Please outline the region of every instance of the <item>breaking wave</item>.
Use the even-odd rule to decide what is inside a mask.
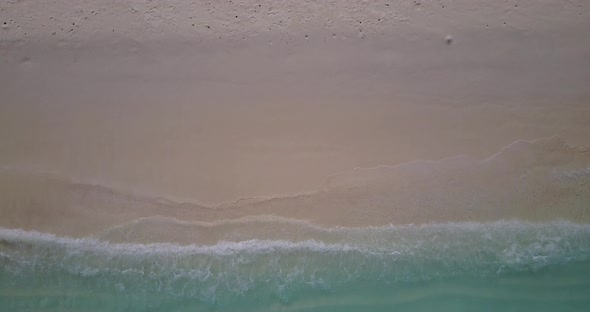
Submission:
[[[220,299],[256,293],[277,296],[286,300],[302,291],[332,291],[348,285],[366,282],[388,285],[398,282],[413,282],[470,276],[486,277],[521,272],[535,272],[550,267],[590,260],[590,226],[568,222],[534,223],[515,221],[484,223],[477,222],[355,228],[337,227],[325,228],[308,223],[277,220],[288,232],[297,229],[302,235],[298,238],[290,233],[284,237],[274,232],[254,232],[237,240],[218,241],[210,245],[157,243],[146,244],[109,242],[106,238],[88,238],[76,239],[37,232],[0,228],[0,249],[1,275],[15,283],[44,284],[43,279],[55,275],[104,290],[117,289],[121,291],[163,293],[175,297],[194,297],[211,304]],[[225,225],[259,227],[259,222],[272,224],[275,220],[253,220],[211,224],[191,224],[191,226],[213,228]]]

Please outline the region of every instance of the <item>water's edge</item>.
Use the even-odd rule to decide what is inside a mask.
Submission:
[[[496,302],[507,307],[537,305],[544,309],[566,301],[572,310],[590,302],[586,294],[590,287],[590,225],[567,222],[534,223],[517,221],[504,221],[489,223],[466,222],[415,226],[394,226],[355,228],[336,227],[330,228],[313,227],[305,223],[297,225],[301,234],[288,239],[265,237],[260,233],[206,245],[114,243],[98,238],[75,239],[37,232],[0,228],[0,289],[2,305],[15,310],[33,309],[54,310],[123,310],[127,307],[181,311],[192,308],[230,310],[242,305],[254,310],[279,308],[296,311],[364,308],[376,310],[393,304],[410,309],[426,308],[436,302],[449,309]],[[539,298],[539,293],[552,296]],[[261,227],[255,221],[252,228]]]

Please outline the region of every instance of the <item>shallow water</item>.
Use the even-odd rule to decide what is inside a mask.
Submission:
[[[454,223],[417,226],[393,226],[358,228],[325,228],[300,225],[301,232],[308,232],[312,238],[284,240],[253,238],[246,240],[224,241],[209,245],[147,244],[112,243],[99,239],[73,239],[35,232],[4,229],[0,230],[2,267],[0,274],[1,305],[11,311],[193,311],[207,310],[228,311],[379,311],[393,308],[421,311],[425,309],[495,311],[534,309],[542,311],[580,311],[590,303],[590,226],[567,222],[535,223],[503,221],[491,223]]]

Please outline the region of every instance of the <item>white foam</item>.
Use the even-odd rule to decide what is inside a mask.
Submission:
[[[257,239],[230,242],[224,241],[211,245],[144,244],[112,243],[89,238],[78,239],[31,231],[0,228],[0,274],[7,277],[34,279],[45,274],[64,275],[112,288],[133,291],[133,287],[178,296],[198,297],[207,302],[215,302],[221,296],[241,296],[256,288],[270,289],[281,298],[288,298],[292,291],[301,287],[327,290],[359,279],[390,283],[396,281],[426,280],[461,275],[487,276],[513,272],[536,270],[573,261],[586,261],[590,259],[590,225],[567,222],[556,222],[540,224],[516,221],[503,221],[491,223],[461,223],[353,228],[336,227],[324,229],[324,233],[331,233],[340,237],[339,243],[324,242],[318,239],[300,241]]]
[[[169,243],[144,244],[126,243],[111,243],[93,238],[77,238],[63,237],[52,234],[26,230],[0,228],[0,240],[14,246],[21,244],[62,247],[71,250],[103,252],[126,254],[209,254],[227,255],[241,253],[267,253],[277,251],[297,251],[301,250],[325,252],[336,251],[353,251],[366,252],[375,247],[367,243],[365,248],[360,244],[331,244],[316,240],[294,241],[282,240],[252,239],[241,241],[222,241],[212,245],[181,245]],[[516,220],[485,223],[473,222],[457,222],[433,224],[407,225],[395,225],[360,227],[322,227],[309,222],[269,216],[259,216],[240,219],[207,223],[192,222],[191,224],[208,227],[226,224],[257,222],[279,222],[291,224],[327,233],[362,235],[367,234],[393,236],[403,236],[407,239],[421,239],[425,237],[437,237],[442,234],[458,236],[462,235],[479,234],[483,240],[492,241],[502,235],[506,238],[513,234],[515,240],[524,235],[536,235],[535,238],[551,241],[590,235],[590,224],[579,224],[568,221],[558,221],[547,223],[536,223]],[[551,233],[557,233],[565,237],[557,237],[545,236]]]

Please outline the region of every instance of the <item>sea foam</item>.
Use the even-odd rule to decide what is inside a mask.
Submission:
[[[211,245],[199,245],[116,243],[90,238],[77,239],[36,232],[11,229],[0,229],[0,260],[3,264],[1,271],[3,276],[19,279],[55,274],[84,280],[110,287],[163,287],[169,291],[185,295],[199,293],[215,288],[215,293],[241,295],[269,284],[275,290],[310,288],[332,289],[351,282],[368,281],[379,281],[386,284],[398,281],[417,281],[466,276],[486,277],[518,272],[535,272],[549,267],[590,260],[590,226],[567,222],[535,223],[515,221],[502,221],[490,223],[477,222],[355,228],[336,227],[324,228],[306,223],[296,224],[304,231],[315,231],[313,239],[293,240],[249,237],[245,240],[221,241]],[[178,283],[184,283],[182,290],[178,289]]]

